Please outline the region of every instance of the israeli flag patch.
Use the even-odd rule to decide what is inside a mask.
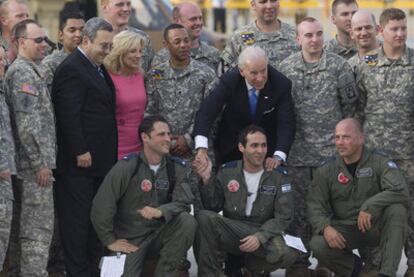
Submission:
[[[287,184],[282,184],[281,188],[282,192],[283,193],[287,193],[292,191],[292,188],[290,183],[285,183]]]
[[[395,168],[396,170],[397,166],[396,163],[393,161],[388,161],[387,164],[389,168]]]

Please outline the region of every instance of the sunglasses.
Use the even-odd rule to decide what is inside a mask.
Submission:
[[[39,37],[33,38],[23,37],[26,39],[30,39],[34,41],[35,43],[39,44],[43,42],[44,40],[47,44],[49,40],[47,36],[44,37]]]

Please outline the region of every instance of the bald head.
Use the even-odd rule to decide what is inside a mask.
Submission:
[[[190,2],[185,2],[177,5],[173,10],[173,19],[174,23],[180,24],[184,26],[187,30],[189,34],[191,40],[198,40],[201,34],[202,29],[203,25],[203,21],[201,9],[195,4]]]
[[[342,120],[337,123],[336,128],[344,128],[348,129],[357,134],[363,134],[363,128],[361,124],[357,119],[353,118],[347,118]]]
[[[376,37],[378,33],[378,27],[376,23],[375,17],[372,13],[368,11],[360,10],[353,15],[351,22],[351,32],[350,34],[356,45],[359,51],[363,50],[363,52],[368,52],[376,49],[379,45]]]
[[[335,132],[335,143],[338,154],[342,157],[345,163],[348,164],[354,163],[359,161],[362,155],[364,143],[364,136],[362,127],[359,121],[353,118],[348,118],[343,120],[342,120],[336,125]]]
[[[368,23],[375,27],[376,23],[375,16],[372,12],[364,10],[358,10],[352,17],[351,24],[352,26],[357,25],[358,25],[362,22]]]

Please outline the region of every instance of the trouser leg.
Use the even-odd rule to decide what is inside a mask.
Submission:
[[[22,186],[22,180],[18,179],[16,176],[12,176],[12,185],[14,201],[13,204],[13,214],[12,219],[11,232],[9,241],[9,245],[6,257],[6,267],[9,277],[16,277],[20,275],[20,264],[21,250],[19,237],[20,229],[21,200]]]
[[[0,178],[0,271],[2,270],[4,261],[6,256],[6,252],[9,244],[11,226],[13,211],[12,213],[13,207],[13,197],[11,181]]]
[[[53,232],[53,220],[54,216],[53,203],[53,188],[52,184],[41,187],[34,181],[23,180],[22,187],[21,213],[20,226],[21,262],[21,272],[22,276],[48,276],[46,271],[50,245]]]

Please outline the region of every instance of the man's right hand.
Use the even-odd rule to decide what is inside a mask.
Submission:
[[[192,166],[193,170],[202,180],[205,185],[208,184],[209,181],[212,173],[212,164],[211,160],[207,157],[207,167],[205,167],[205,165],[196,159],[193,161]]]
[[[83,168],[87,168],[91,166],[92,164],[92,158],[90,152],[87,152],[83,154],[77,156],[77,166]]]
[[[130,243],[125,239],[119,239],[106,247],[111,251],[116,252],[120,252],[128,254],[134,252],[138,250],[138,247]]]
[[[198,148],[197,151],[194,161],[195,165],[196,164],[200,171],[202,171],[206,170],[209,164],[208,163],[209,159],[210,160],[208,156],[207,149],[205,148]]]
[[[347,242],[346,241],[342,235],[334,228],[330,226],[325,227],[325,228],[323,232],[323,235],[326,241],[331,248],[339,249],[343,249],[346,247],[345,243]]]

